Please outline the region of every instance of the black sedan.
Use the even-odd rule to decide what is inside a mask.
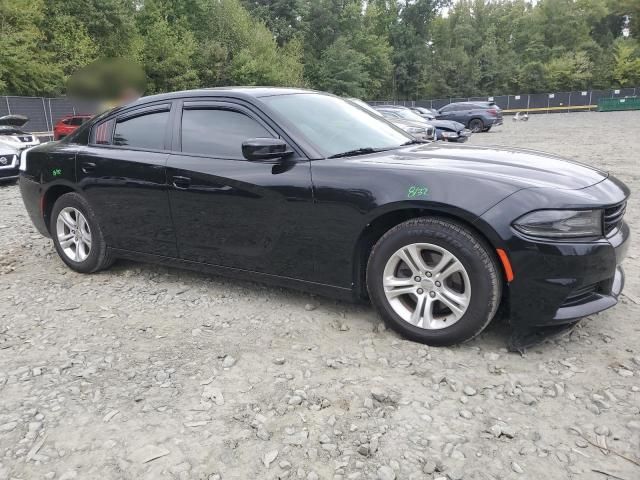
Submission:
[[[434,345],[446,345],[468,340],[482,332],[501,305],[518,333],[535,326],[565,324],[615,305],[623,284],[622,260],[628,245],[629,229],[623,218],[629,189],[608,173],[558,157],[522,150],[418,142],[394,126],[337,97],[328,94],[298,89],[240,87],[187,91],[147,97],[94,118],[65,139],[28,150],[21,163],[20,189],[29,215],[39,232],[51,238],[60,257],[74,271],[89,273],[109,267],[116,258],[159,262],[276,284],[344,298],[370,299],[387,323],[408,338]]]

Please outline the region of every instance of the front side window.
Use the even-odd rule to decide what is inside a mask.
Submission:
[[[346,101],[335,96],[313,93],[299,93],[264,97],[260,99],[279,116],[308,139],[318,152],[327,157],[359,149],[387,149],[396,148],[413,139],[381,118],[375,117]]]
[[[233,110],[217,109],[189,109],[183,109],[181,133],[182,145],[182,152],[187,153],[198,154],[227,159],[242,159],[242,143],[246,140],[252,138],[273,138],[272,134],[258,122],[245,114]]]
[[[113,145],[144,149],[156,150],[160,150],[164,149],[164,143],[165,131],[169,116],[168,111],[150,113],[122,120],[118,120],[116,124],[113,139]]]

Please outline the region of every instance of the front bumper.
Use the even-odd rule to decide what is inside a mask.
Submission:
[[[533,210],[546,209],[606,209],[624,202],[631,192],[624,184],[610,176],[604,180],[591,186],[576,190],[552,188],[531,188],[518,191],[484,213],[476,225],[482,229],[486,226],[491,226],[491,230],[484,230],[496,248],[505,249],[515,276],[503,289],[503,308],[515,330],[539,327],[558,326],[573,323],[578,319],[597,313],[616,305],[624,284],[624,273],[620,266],[627,253],[630,241],[630,228],[623,219],[604,237],[595,239],[549,240],[532,238],[522,235],[511,226],[511,221]]]
[[[616,305],[620,294],[624,286],[624,272],[620,265],[625,256],[629,245],[630,233],[628,226],[624,221],[618,229],[605,239],[592,242],[579,243],[557,242],[540,243],[523,240],[522,248],[512,254],[511,262],[518,273],[508,288],[511,324],[532,327],[550,326],[574,322],[578,319],[603,311]]]
[[[16,154],[12,155],[0,155],[0,180],[4,181],[9,180],[17,179],[19,174],[19,165],[20,159],[19,155]]]
[[[462,143],[467,142],[472,134],[470,130],[465,129],[461,131],[455,132],[451,132],[457,135],[454,137],[447,137],[444,135],[442,130],[438,131],[437,137],[439,140],[457,143]]]

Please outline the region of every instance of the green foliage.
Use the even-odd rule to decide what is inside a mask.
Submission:
[[[42,0],[0,0],[0,93],[17,95],[54,94],[62,89],[62,72],[50,54],[41,47],[46,39],[41,28],[44,13],[44,5]]]
[[[640,83],[640,54],[638,44],[635,42],[626,41],[622,40],[617,42],[615,46],[615,52],[614,57],[615,61],[613,73],[613,77],[617,81],[619,86],[623,87],[636,86]]]
[[[0,93],[39,95],[65,93],[65,85],[81,90],[92,90],[90,65],[107,65],[102,59],[124,59],[142,66],[146,93],[198,87],[229,85],[268,85],[309,86],[355,97],[408,99],[489,95],[639,85],[640,81],[640,0],[627,0],[405,0],[0,0]],[[631,38],[620,39],[623,14],[631,17]],[[119,89],[120,80],[112,79]]]
[[[363,97],[366,93],[366,89],[365,84],[369,82],[369,77],[366,71],[365,66],[366,59],[364,55],[350,47],[346,38],[340,37],[322,53],[319,83],[321,89],[330,91],[336,94],[351,97]]]

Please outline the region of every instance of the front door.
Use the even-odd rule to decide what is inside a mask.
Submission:
[[[313,277],[313,232],[308,231],[307,220],[312,213],[312,193],[309,161],[297,153],[282,160],[268,163],[247,161],[242,155],[241,146],[245,139],[260,137],[279,137],[279,132],[260,113],[251,107],[232,102],[186,101],[176,123],[180,133],[177,141],[179,152],[170,155],[167,166],[167,180],[170,186],[169,198],[177,239],[179,256],[187,260],[251,271],[308,279]]]
[[[97,215],[107,242],[111,247],[144,253],[173,257],[177,256],[176,241],[170,214],[166,178],[166,163],[169,156],[167,142],[171,139],[169,127],[170,104],[162,104],[126,112],[114,119],[110,119],[93,127],[89,143],[78,151],[76,158],[76,169],[79,185]]]

